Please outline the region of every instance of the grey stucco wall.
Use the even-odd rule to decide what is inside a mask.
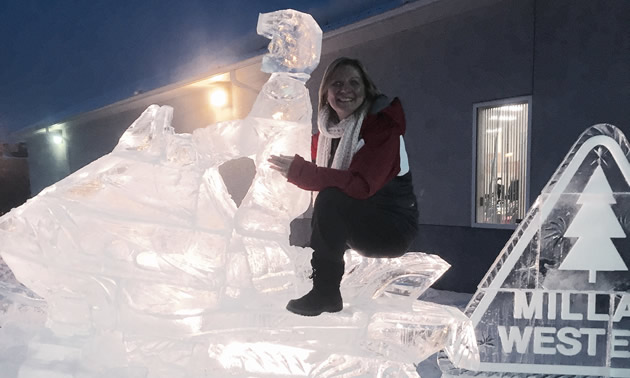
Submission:
[[[630,136],[630,1],[624,0],[593,1],[589,0],[562,0],[546,1],[538,0],[536,4],[536,35],[534,73],[532,129],[531,188],[533,194],[540,192],[580,134],[591,125],[599,123],[610,123],[620,128],[626,136]]]
[[[473,127],[472,122],[473,103],[530,94],[532,81],[533,39],[533,1],[514,0],[497,2],[391,35],[353,46],[323,57],[322,63],[315,73],[313,82],[318,83],[327,64],[338,56],[356,57],[363,62],[379,89],[388,95],[400,97],[406,112],[407,124],[406,146],[411,162],[411,169],[419,202],[421,224],[459,226],[470,226],[472,172],[471,168]],[[431,5],[422,12],[433,11]],[[315,89],[311,95],[316,98]]]
[[[44,132],[40,132],[32,135],[25,139],[29,149],[28,163],[29,167],[30,189],[32,195],[37,195],[40,191],[67,176],[70,171],[67,151],[68,147],[67,134],[62,135],[66,138],[62,144],[56,144],[52,143],[50,135]]]
[[[460,10],[471,4],[465,1],[445,0],[426,7],[421,11],[443,15],[425,24],[338,50],[323,57],[313,82],[318,82],[325,65],[341,54],[362,59],[377,84],[384,92],[402,98],[409,124],[406,139],[420,210],[420,234],[411,249],[439,254],[453,266],[435,286],[444,289],[472,292],[511,235],[511,231],[474,228],[471,224],[473,138],[473,107],[475,103],[520,96],[532,96],[532,121],[530,168],[530,202],[534,201],[578,136],[592,124],[606,122],[620,127],[627,135],[630,131],[630,0],[521,0],[479,1],[476,8]]]

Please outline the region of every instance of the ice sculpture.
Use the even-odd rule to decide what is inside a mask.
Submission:
[[[630,242],[627,237],[630,233],[630,147],[626,138],[615,126],[601,123],[586,130],[571,149],[506,245],[480,284],[466,311],[474,323],[481,356],[480,372],[472,372],[454,368],[446,359],[441,359],[440,364],[445,376],[469,376],[481,374],[485,376],[585,376],[630,377]]]
[[[415,252],[393,260],[365,259],[354,253],[347,254],[347,274],[341,286],[349,304],[342,313],[313,319],[296,316],[283,309],[288,299],[306,289],[311,250],[289,246],[289,223],[309,205],[309,194],[292,185],[265,163],[270,154],[309,154],[312,109],[305,83],[320,59],[321,31],[310,15],[288,10],[260,15],[258,31],[273,40],[261,68],[272,75],[262,89],[248,118],[215,124],[188,134],[175,134],[171,126],[172,108],[152,105],[125,131],[114,151],[64,179],[0,219],[0,254],[22,285],[8,278],[0,291],[4,303],[1,332],[20,332],[19,340],[5,348],[17,351],[11,358],[15,377],[127,377],[322,376],[355,376],[365,374],[387,377],[416,376],[413,364],[444,348],[458,366],[474,368],[478,358],[471,322],[458,309],[415,301],[449,266],[438,257]],[[257,169],[251,186],[239,207],[231,199],[218,169],[223,163],[244,156],[253,156]]]

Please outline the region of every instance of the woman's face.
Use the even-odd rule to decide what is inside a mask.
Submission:
[[[338,67],[331,75],[327,91],[327,101],[337,114],[339,121],[347,117],[360,107],[365,99],[365,87],[360,73],[355,67],[348,65],[343,65]]]

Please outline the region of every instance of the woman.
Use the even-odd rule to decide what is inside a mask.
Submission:
[[[311,245],[314,250],[311,261],[313,269],[313,289],[303,297],[289,301],[287,307],[288,311],[307,316],[316,316],[324,312],[337,312],[342,310],[343,304],[339,288],[344,271],[344,253],[349,247],[366,257],[399,257],[406,252],[417,232],[418,212],[402,136],[405,131],[405,121],[402,106],[397,98],[390,102],[377,89],[358,60],[342,57],[331,63],[326,70],[319,89],[318,126],[319,132],[313,139],[315,164],[306,161],[300,156],[271,156],[269,160],[271,167],[287,177],[288,181],[305,190],[319,191],[313,209]]]

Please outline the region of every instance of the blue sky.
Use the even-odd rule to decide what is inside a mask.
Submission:
[[[402,5],[406,0],[230,0],[225,1],[197,0],[148,0],[4,0],[0,3],[0,140],[12,131],[39,123],[53,123],[69,116],[100,107],[132,96],[135,91],[146,91],[179,81],[197,77],[215,67],[258,54],[266,47],[268,40],[255,34],[258,13],[290,8],[311,13],[325,31]]]

